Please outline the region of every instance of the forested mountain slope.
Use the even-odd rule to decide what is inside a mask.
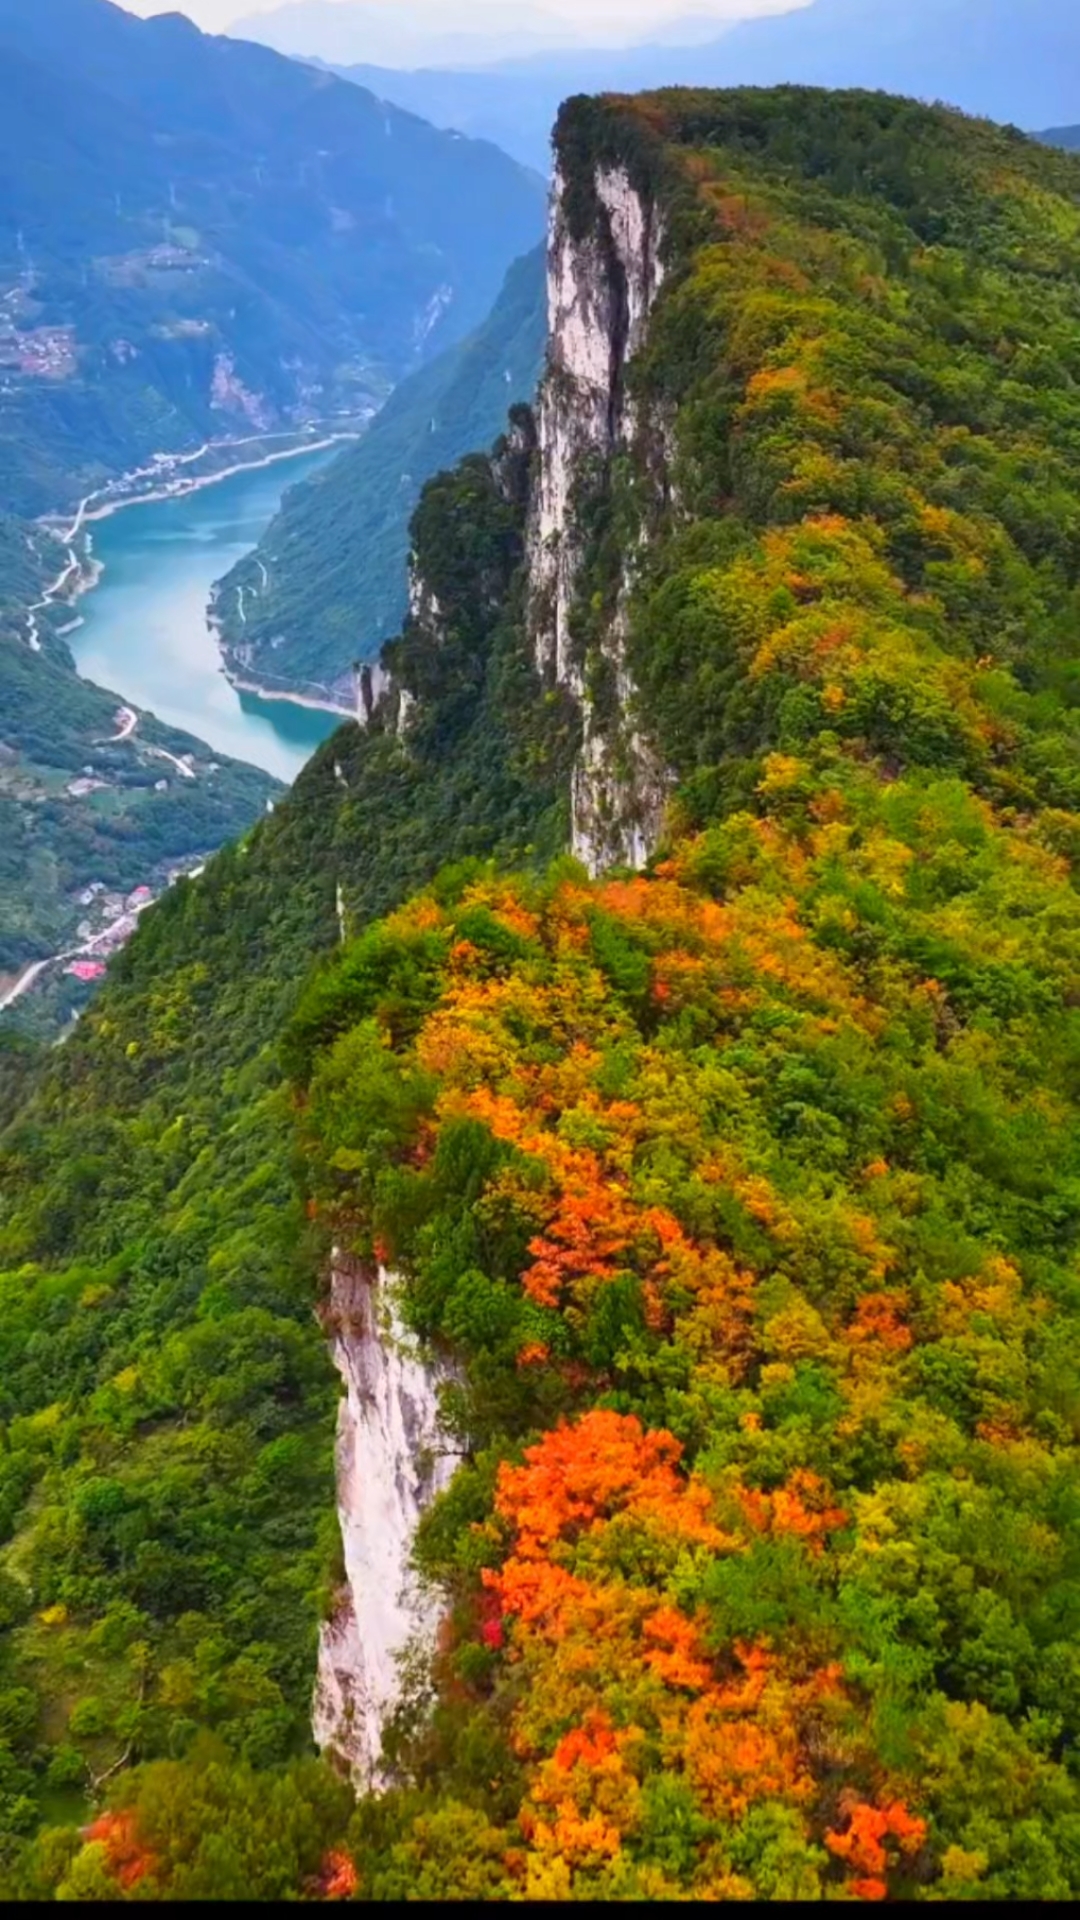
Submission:
[[[101,0],[0,0],[0,506],[32,514],[52,508],[155,453],[310,419],[369,412],[397,378],[480,324],[511,261],[536,241],[542,221],[541,183],[492,147],[448,135],[343,83],[256,46],[203,35],[179,13],[143,21]]]
[[[559,126],[549,361],[535,421],[426,489],[415,524],[417,586],[369,730],[343,729],[274,817],[150,915],[91,1015],[23,1096],[0,1146],[4,1546],[0,1886],[23,1897],[1048,1898],[1080,1891],[1077,1781],[1080,162],[1009,133],[878,95],[677,93],[570,103]],[[332,1245],[399,1276],[411,1326],[453,1363],[443,1413],[463,1463],[419,1529],[417,1553],[445,1599],[432,1699],[420,1675],[386,1740],[387,1791],[353,1809],[348,1787],[303,1756],[318,1604],[337,1606],[329,1370],[311,1311]],[[599,871],[549,856],[570,836],[599,870],[619,845],[646,871]]]
[[[245,682],[277,689],[296,686],[316,698],[339,697],[350,709],[354,701],[353,662],[375,660],[382,644],[399,630],[407,609],[409,525],[424,482],[471,452],[488,447],[500,430],[510,404],[531,399],[538,381],[546,329],[545,275],[541,249],[513,264],[491,314],[476,333],[403,381],[358,443],[306,485],[290,490],[259,546],[218,585],[215,608],[229,669]]]

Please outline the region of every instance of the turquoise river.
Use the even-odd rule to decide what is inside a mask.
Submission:
[[[135,503],[92,525],[93,553],[106,569],[98,585],[78,603],[84,624],[69,637],[79,672],[138,708],[196,736],[221,754],[252,763],[290,782],[318,744],[341,723],[333,714],[236,692],[223,675],[217,643],[205,620],[211,588],[261,538],[288,487],[310,475],[333,456],[324,450],[236,474],[178,498]]]

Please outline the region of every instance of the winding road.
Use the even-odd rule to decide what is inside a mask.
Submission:
[[[119,744],[131,740],[139,723],[140,716],[134,708],[124,705],[117,710],[115,717],[118,729],[116,734],[96,744],[107,745]],[[144,741],[139,741],[140,749],[147,755],[166,759],[182,777],[192,780],[197,778],[193,769],[186,761],[163,748],[149,745]]]
[[[0,996],[0,1014],[15,1003],[34,983],[38,976],[60,956],[52,956],[31,965],[22,973],[8,991]]]
[[[129,739],[137,727],[139,716],[135,709],[123,705],[114,716],[120,730],[107,741],[100,743],[111,745],[121,743]]]
[[[171,763],[181,776],[194,781],[197,777],[191,766],[184,761],[163,748],[147,746],[144,742],[143,751],[156,757],[162,758]]]
[[[26,609],[28,625],[27,642],[32,651],[40,652],[41,646],[37,615],[65,595],[68,580],[73,573],[77,582],[81,576],[82,564],[69,543],[67,563],[55,580],[45,591],[41,599]],[[69,541],[74,536],[69,534]]]

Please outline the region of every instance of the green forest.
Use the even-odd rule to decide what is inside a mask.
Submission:
[[[582,713],[567,688],[539,676],[525,630],[525,538],[537,443],[527,407],[494,450],[428,482],[411,531],[426,598],[383,655],[393,681],[368,730],[350,724],[319,751],[283,805],[153,910],[63,1049],[0,1060],[0,1892],[14,1899],[1067,1899],[1080,1893],[1080,1002],[1080,160],[987,124],[880,95],[787,89],[571,101],[556,133],[572,239],[609,246],[596,170],[616,166],[664,221],[665,284],[629,376],[636,433],[575,489],[577,666],[613,725],[639,728],[671,777],[664,831],[645,872],[590,875],[565,854]],[[421,1523],[415,1558],[445,1611],[432,1672],[414,1676],[385,1735],[386,1791],[363,1799],[310,1746],[316,1633],[342,1569],[333,1487],[334,1376],[315,1316],[334,1243],[396,1272],[410,1329],[453,1364],[442,1397],[463,1463]],[[616,622],[634,689],[622,714],[600,701]]]

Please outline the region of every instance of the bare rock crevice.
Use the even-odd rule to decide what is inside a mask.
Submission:
[[[582,710],[583,747],[572,785],[572,849],[593,873],[615,864],[643,866],[658,838],[668,781],[634,718],[635,693],[626,663],[627,618],[637,554],[627,550],[614,611],[600,642],[613,699],[601,714],[574,641],[573,625],[588,543],[582,528],[583,497],[605,487],[614,458],[632,450],[651,424],[642,419],[629,389],[628,369],[645,342],[650,316],[664,282],[664,225],[658,208],[641,194],[623,168],[597,167],[594,181],[597,218],[584,236],[576,233],[567,211],[566,180],[557,172],[552,193],[548,254],[549,336],[547,368],[538,403],[538,452],[528,540],[530,636],[539,670],[570,690]]]

